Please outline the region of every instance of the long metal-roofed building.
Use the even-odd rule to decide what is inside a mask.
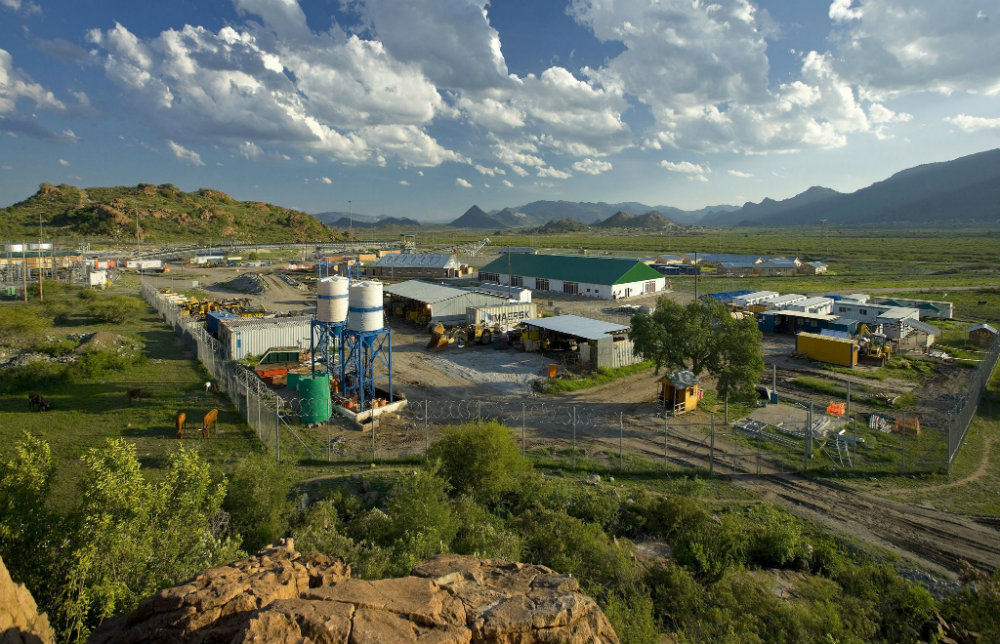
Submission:
[[[629,326],[573,315],[562,315],[551,317],[539,318],[525,321],[526,330],[522,337],[526,351],[553,349],[573,350],[578,351],[579,359],[593,368],[616,368],[642,361],[633,351],[633,343],[628,338]]]
[[[433,279],[459,277],[469,273],[470,269],[462,265],[455,254],[441,253],[400,253],[398,254],[388,254],[381,257],[374,266],[370,267],[368,274],[377,277],[390,279],[395,278],[405,279],[412,278],[429,278]]]
[[[638,260],[615,258],[600,258],[566,255],[543,255],[511,254],[502,256],[482,267],[479,272],[479,278],[484,281],[529,288],[538,291],[551,291],[610,300],[663,291],[667,282],[665,276]]]
[[[261,355],[270,348],[296,346],[301,349],[310,347],[312,316],[293,316],[272,318],[231,318],[218,320],[218,338],[223,348],[226,358],[239,361],[249,355]]]
[[[479,292],[417,280],[408,281],[384,286],[384,291],[388,298],[386,309],[390,314],[422,324],[428,322],[441,322],[445,324],[457,324],[465,322],[468,308],[474,307],[502,305],[508,303],[508,298],[485,292]]]

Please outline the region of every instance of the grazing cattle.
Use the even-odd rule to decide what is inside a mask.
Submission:
[[[40,394],[34,393],[30,393],[28,396],[29,409],[35,411],[45,411],[50,409],[50,405]]]
[[[130,406],[134,400],[139,400],[142,396],[142,392],[141,388],[136,388],[126,391],[125,395],[127,400]]]
[[[217,431],[218,409],[213,409],[204,415],[203,419],[202,434],[202,438],[208,438],[210,427],[214,424]]]
[[[186,414],[183,412],[179,412],[176,417],[177,435],[179,439],[183,439],[184,435],[184,426],[186,419]]]

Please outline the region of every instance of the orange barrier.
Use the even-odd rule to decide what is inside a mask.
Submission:
[[[826,412],[828,415],[840,417],[844,416],[846,404],[844,403],[838,403],[830,402],[826,410]]]

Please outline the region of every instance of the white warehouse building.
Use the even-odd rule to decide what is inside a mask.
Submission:
[[[663,291],[666,286],[666,277],[638,260],[615,258],[600,258],[566,255],[512,254],[502,256],[479,269],[479,279],[488,282],[527,288],[537,291],[553,291],[568,294],[610,300]]]

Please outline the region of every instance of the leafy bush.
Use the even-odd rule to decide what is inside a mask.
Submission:
[[[287,470],[266,454],[250,454],[241,460],[233,471],[224,504],[225,509],[230,513],[235,531],[242,535],[245,546],[249,551],[255,551],[273,542],[286,533],[293,513],[293,506],[287,497],[291,479]]]
[[[36,308],[26,306],[0,306],[0,337],[10,338],[28,336],[40,334],[43,330],[49,326],[49,320],[45,319]]]
[[[522,539],[516,532],[508,529],[500,518],[492,514],[470,497],[464,496],[455,500],[452,505],[454,518],[458,529],[452,545],[452,550],[457,553],[474,555],[483,558],[496,558],[514,561],[521,559]]]
[[[4,377],[0,379],[0,391],[9,392],[22,392],[34,389],[41,389],[64,381],[67,371],[67,365],[49,360],[39,360],[17,367],[9,368],[4,371]]]
[[[481,503],[495,503],[506,493],[516,489],[521,475],[528,471],[529,466],[521,457],[518,445],[511,436],[510,429],[495,422],[445,427],[442,438],[431,446],[427,456],[431,460],[441,460],[441,473],[459,494],[468,494]]]
[[[68,543],[66,558],[68,568],[57,613],[67,639],[84,639],[91,628],[100,621],[121,612],[134,609],[140,599],[191,576],[204,568],[242,555],[237,543],[212,528],[226,489],[225,481],[212,480],[208,464],[201,462],[196,452],[181,448],[170,456],[166,477],[159,483],[148,482],[142,475],[133,445],[120,439],[107,442],[106,446],[89,450],[85,458],[87,471],[80,483],[80,505],[76,513],[75,529]]]
[[[137,348],[120,347],[116,349],[108,349],[88,351],[80,355],[77,361],[67,369],[67,375],[70,380],[79,382],[98,378],[105,374],[127,370],[133,366],[143,363],[146,358]]]
[[[336,504],[331,500],[323,500],[310,506],[292,532],[296,549],[303,554],[317,552],[333,557],[340,557],[350,564],[357,561],[359,548],[352,539],[342,533],[343,526],[337,511]]]
[[[135,320],[141,315],[145,308],[143,302],[137,298],[119,295],[112,295],[102,297],[91,302],[89,309],[90,315],[97,321],[114,324],[121,324]]]

